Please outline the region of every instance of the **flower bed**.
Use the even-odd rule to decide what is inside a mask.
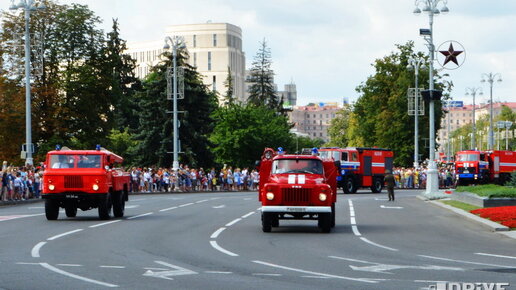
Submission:
[[[501,224],[511,228],[516,228],[516,206],[504,206],[501,207],[482,208],[470,211],[471,213],[476,214],[483,218],[487,218],[493,221],[501,223]]]

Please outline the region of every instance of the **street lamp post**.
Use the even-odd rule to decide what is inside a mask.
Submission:
[[[179,36],[175,36],[172,38],[167,36],[165,39],[165,44],[163,48],[167,50],[171,48],[170,47],[169,42],[172,46],[173,62],[173,79],[174,77],[173,86],[173,162],[172,166],[175,171],[179,168],[178,153],[178,141],[179,139],[178,124],[177,91],[177,49],[184,47],[184,39]]]
[[[419,69],[425,69],[424,61],[426,60],[422,57],[417,56],[408,60],[408,64],[407,69],[414,69],[415,75],[415,87],[414,108],[415,106],[414,115],[415,119],[414,124],[415,128],[414,137],[414,165],[413,163],[414,168],[419,168],[418,159],[419,156],[418,151],[419,147],[418,142],[418,127],[419,105],[419,94],[418,81]]]
[[[446,5],[448,0],[415,0],[415,5],[414,14],[419,14],[423,11],[428,13],[429,17],[429,33],[427,38],[425,37],[428,43],[429,53],[429,89],[432,93],[434,89],[433,68],[434,54],[435,48],[433,42],[433,21],[434,15],[438,15],[441,13],[445,14],[450,11]],[[439,188],[438,174],[435,159],[435,127],[434,120],[435,116],[434,109],[435,103],[432,97],[430,98],[429,107],[429,136],[430,142],[429,155],[429,164],[427,172],[427,181],[426,194],[429,195],[433,193],[437,193]],[[442,8],[438,9],[437,7],[440,2],[442,3]],[[418,7],[421,5],[424,6],[422,10]]]
[[[472,132],[471,145],[471,149],[474,150],[476,149],[476,121],[475,112],[476,106],[475,101],[475,97],[477,93],[478,92],[480,96],[483,95],[482,89],[479,87],[470,87],[466,88],[466,95],[472,95],[473,99],[472,121]]]
[[[24,47],[25,49],[25,78],[26,100],[26,142],[25,146],[26,154],[26,165],[31,166],[33,165],[33,147],[32,142],[31,119],[31,98],[30,75],[30,15],[31,11],[34,11],[46,9],[46,6],[44,4],[36,5],[34,0],[20,0],[19,4],[14,4],[14,0],[10,1],[12,3],[9,9],[12,10],[22,9],[24,11],[25,21]]]
[[[483,73],[482,76],[481,82],[484,83],[487,81],[490,85],[490,128],[488,142],[488,148],[486,149],[494,149],[494,141],[493,120],[493,97],[492,99],[493,86],[494,80],[498,77],[497,83],[502,81],[501,76],[499,73],[487,73],[489,74]]]
[[[450,113],[451,104],[452,100],[451,99],[447,101],[447,142],[447,160],[449,163],[451,159],[452,161],[451,155],[450,146],[450,125],[451,111]]]

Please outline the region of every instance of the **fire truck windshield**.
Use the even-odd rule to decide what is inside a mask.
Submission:
[[[278,159],[273,162],[272,167],[272,174],[293,173],[319,174],[323,174],[323,166],[321,161],[316,159]]]
[[[457,160],[458,161],[479,161],[479,154],[459,154]]]
[[[326,159],[333,158],[335,160],[340,160],[340,152],[338,151],[319,151],[319,154],[322,159]]]
[[[53,168],[101,168],[101,155],[71,155],[60,154],[56,155],[50,155],[50,167]]]

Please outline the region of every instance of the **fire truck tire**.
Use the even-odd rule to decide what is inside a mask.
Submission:
[[[73,204],[69,204],[65,205],[65,212],[67,217],[76,217],[77,211],[77,207]]]
[[[374,177],[373,183],[371,187],[371,191],[374,193],[380,193],[382,190],[383,185],[382,183],[382,179],[378,177],[376,177],[375,179]]]
[[[102,220],[106,220],[110,219],[110,217],[112,206],[111,194],[106,194],[105,196],[100,198],[99,202],[98,209],[99,218]]]
[[[125,204],[125,199],[124,192],[122,191],[117,191],[113,196],[113,213],[115,217],[122,217],[124,216]]]
[[[46,199],[45,202],[45,213],[47,220],[55,220],[58,218],[59,212],[59,204],[57,200],[50,199]]]
[[[330,213],[320,213],[318,219],[318,225],[323,233],[328,233],[331,231],[332,225],[331,227],[332,221],[332,214]]]
[[[346,177],[345,182],[344,180],[344,185],[343,190],[344,194],[348,194],[356,192],[356,188],[354,180],[352,177]]]
[[[272,226],[272,214],[270,213],[262,213],[262,231],[265,232],[271,232]]]
[[[331,220],[331,226],[332,228],[335,227],[335,215],[336,217],[335,208],[335,203],[332,204]]]

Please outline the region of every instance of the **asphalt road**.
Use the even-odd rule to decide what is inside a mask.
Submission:
[[[336,226],[331,234],[320,233],[315,221],[280,221],[280,226],[268,234],[261,231],[259,204],[256,193],[227,193],[154,194],[130,196],[125,218],[99,221],[96,210],[79,211],[76,218],[67,218],[62,211],[57,221],[45,220],[43,202],[0,208],[0,289],[103,289],[111,287],[126,289],[427,289],[438,282],[497,283],[510,283],[509,289],[516,289],[516,240],[491,232],[480,226],[450,212],[417,199],[417,191],[397,191],[397,202],[388,202],[385,194],[373,194],[359,191],[359,195],[338,195]]]

